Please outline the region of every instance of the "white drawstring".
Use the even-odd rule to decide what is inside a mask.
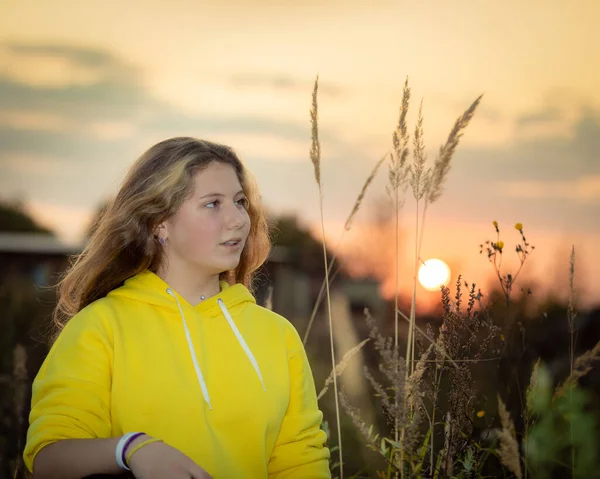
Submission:
[[[181,315],[184,327],[189,350],[191,355],[197,377],[205,400],[211,411],[212,407],[207,387],[197,360],[195,350],[182,307],[177,297],[171,288],[167,288],[166,292],[175,299]],[[258,376],[264,391],[266,391],[266,387],[258,364],[253,354],[241,334],[234,322],[222,299],[219,298],[217,302],[228,323],[255,370]]]
[[[194,347],[184,314],[180,303],[177,297],[174,293],[170,287],[165,291],[175,299],[177,304],[183,321],[187,342],[194,366],[197,377],[205,400],[211,411],[212,408],[208,391],[207,387],[205,382],[199,365],[197,359]]]
[[[220,299],[218,299],[218,303],[220,307],[222,312],[229,324],[240,344],[244,350],[247,356],[254,368],[261,382],[264,392],[266,389],[259,366],[255,358],[247,344],[238,329],[225,306],[224,302]]]

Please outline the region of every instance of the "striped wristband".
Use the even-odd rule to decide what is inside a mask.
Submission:
[[[115,453],[116,461],[120,468],[127,471],[130,471],[130,469],[127,465],[125,459],[126,455],[126,451],[128,447],[136,438],[145,434],[142,432],[126,433],[119,441],[117,445]]]

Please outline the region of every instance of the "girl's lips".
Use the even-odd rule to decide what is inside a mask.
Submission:
[[[233,240],[223,243],[221,243],[221,246],[223,246],[226,248],[231,251],[235,251],[241,248],[243,244],[241,240]]]
[[[227,245],[228,246],[232,244],[236,244],[241,242],[241,238],[236,238],[229,240],[220,244],[225,245]]]

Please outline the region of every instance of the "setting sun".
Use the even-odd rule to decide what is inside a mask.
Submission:
[[[424,288],[431,291],[437,290],[442,286],[446,286],[450,280],[450,268],[446,263],[438,259],[429,259],[424,262],[419,269],[418,276],[419,281]]]

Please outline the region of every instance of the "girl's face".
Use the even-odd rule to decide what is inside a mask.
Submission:
[[[216,275],[222,272],[234,269],[238,266],[250,229],[250,220],[247,208],[248,201],[243,191],[234,168],[223,163],[213,162],[203,170],[196,173],[194,177],[194,187],[192,195],[186,199],[175,215],[163,223],[164,228],[158,232],[167,240],[165,247],[169,263],[187,264],[193,268],[201,270],[203,274]]]

